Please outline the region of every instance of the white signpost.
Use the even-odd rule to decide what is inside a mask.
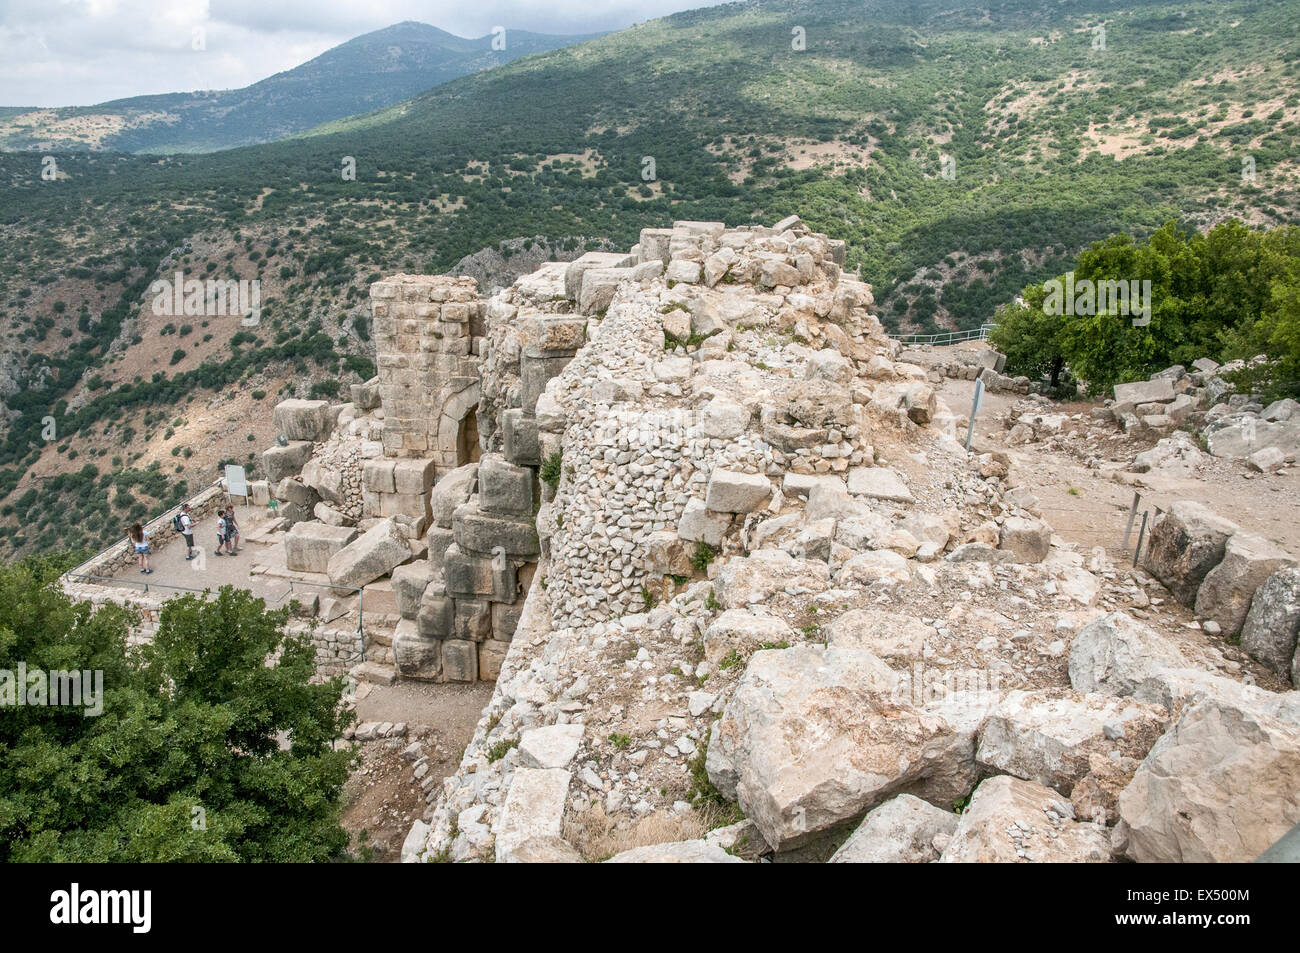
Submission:
[[[242,466],[232,465],[226,465],[225,470],[226,489],[229,496],[243,496],[246,504],[248,500],[248,488],[245,470]]]

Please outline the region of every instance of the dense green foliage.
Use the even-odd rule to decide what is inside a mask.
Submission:
[[[1116,383],[1142,379],[1173,364],[1187,365],[1204,356],[1221,362],[1263,354],[1268,358],[1243,377],[1241,383],[1272,397],[1300,393],[1300,228],[1287,226],[1264,231],[1249,230],[1234,219],[1204,233],[1186,232],[1170,222],[1140,243],[1124,233],[1093,245],[1082,253],[1073,272],[1075,282],[1150,281],[1150,323],[1138,326],[1130,313],[1060,314],[1045,283],[1023,289],[1024,304],[1007,307],[1000,315],[990,340],[1007,354],[1009,372],[1042,379],[1065,365],[1095,392],[1103,392]]]
[[[309,684],[315,662],[311,643],[282,634],[287,610],[270,611],[249,593],[227,587],[209,602],[189,595],[166,604],[153,644],[127,648],[128,612],[117,607],[71,602],[52,581],[67,561],[45,559],[0,567],[0,670],[97,670],[103,673],[102,715],[86,716],[81,708],[25,705],[6,708],[0,718],[0,861],[322,861],[340,856],[348,840],[339,823],[340,797],[353,755],[331,745],[352,716],[340,709],[341,683]],[[289,739],[282,750],[276,737]]]

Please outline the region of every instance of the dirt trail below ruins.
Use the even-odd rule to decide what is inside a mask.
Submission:
[[[414,821],[426,813],[425,790],[440,789],[442,780],[455,769],[493,690],[493,683],[437,684],[404,681],[388,686],[362,684],[357,691],[357,724],[374,723],[407,724],[405,736],[360,743],[362,758],[347,783],[342,824],[350,837],[353,851],[375,862],[398,863],[402,844]],[[428,759],[427,772],[417,779],[414,759],[402,756],[411,738],[419,740]]]

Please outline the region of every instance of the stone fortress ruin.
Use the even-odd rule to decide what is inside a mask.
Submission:
[[[936,396],[936,373],[905,361],[874,315],[871,287],[843,270],[845,246],[790,217],[770,227],[687,221],[645,230],[629,253],[598,252],[547,264],[485,300],[471,278],[395,275],[371,285],[378,377],[352,389],[350,404],[289,400],[275,408],[280,444],[267,450],[255,499],[281,501],[264,538],[284,544],[282,573],[322,588],[312,608],[318,630],[346,630],[364,603],[366,640],[349,655],[320,642],[323,663],[347,662],[357,679],[497,683],[456,772],[427,791],[428,812],[407,837],[405,860],[740,862],[749,859],[1064,861],[1252,860],[1300,820],[1300,694],[1295,691],[1300,572],[1291,556],[1188,504],[1160,516],[1140,568],[1123,566],[1054,535],[1005,453],[963,446],[967,421]],[[1239,632],[1244,651],[1211,633]]]

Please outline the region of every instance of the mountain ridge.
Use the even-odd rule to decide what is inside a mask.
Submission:
[[[55,107],[7,107],[0,110],[0,149],[15,151],[95,150],[158,154],[207,152],[275,141],[336,119],[393,105],[441,83],[507,63],[519,57],[583,41],[599,34],[562,36],[507,29],[504,50],[493,50],[494,33],[467,39],[418,21],[408,20],[352,38],[303,63],[238,89],[184,91],[127,97],[87,106]]]

